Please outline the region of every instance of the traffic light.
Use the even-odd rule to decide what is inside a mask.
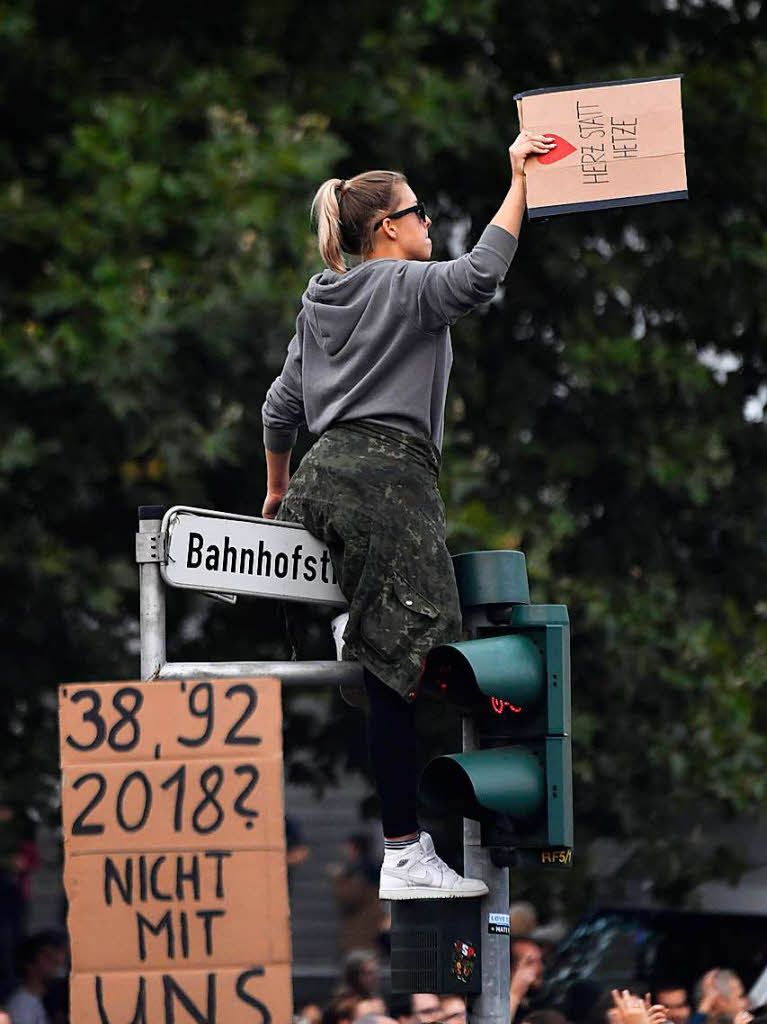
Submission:
[[[493,861],[501,866],[526,861],[568,867],[572,861],[573,831],[571,749],[569,617],[565,605],[530,605],[524,557],[520,552],[471,552],[453,558],[465,625],[471,639],[434,648],[426,658],[422,687],[455,704],[463,714],[473,738],[464,752],[437,757],[426,766],[421,781],[421,791],[428,806],[440,813],[453,812],[480,821],[482,845],[490,848]]]

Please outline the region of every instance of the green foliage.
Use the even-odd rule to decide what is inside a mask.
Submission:
[[[744,419],[744,407],[765,382],[767,162],[767,53],[753,22],[760,5],[596,1],[588,19],[573,20],[571,5],[430,0],[415,4],[229,5],[204,9],[136,2],[62,7],[22,0],[0,11],[0,99],[9,127],[0,146],[2,246],[0,349],[0,580],[4,588],[0,766],[42,805],[55,799],[55,686],[58,681],[136,677],[135,514],[138,503],[187,503],[258,514],[265,484],[259,406],[281,364],[308,275],[321,268],[307,218],[310,201],[322,179],[380,165],[402,168],[434,214],[435,256],[446,257],[452,230],[469,223],[469,245],[496,210],[508,182],[507,148],[517,133],[514,92],[541,86],[682,72],[690,201],[526,223],[502,298],[457,326],[442,480],[453,551],[509,547],[526,551],[534,600],[568,603],[573,621],[576,833],[580,850],[592,835],[629,840],[660,893],[679,900],[708,871],[726,875],[733,863],[680,823],[755,811],[764,796],[767,759],[762,701],[767,655],[764,422]],[[269,602],[243,602],[234,610],[175,593],[170,600],[170,651],[177,658],[285,657],[279,616]],[[341,771],[349,717],[330,699],[322,717],[292,703],[287,726],[294,772],[306,778]],[[327,621],[310,611],[307,629],[314,656],[328,655]],[[312,440],[304,433],[295,461]],[[729,353],[729,373],[715,358]]]

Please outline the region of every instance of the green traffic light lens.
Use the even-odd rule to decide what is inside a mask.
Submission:
[[[449,813],[457,813],[469,818],[480,819],[488,810],[524,819],[532,817],[541,811],[545,804],[546,794],[545,770],[544,763],[523,747],[507,747],[437,757],[428,764],[422,775],[420,789],[428,807]]]
[[[544,659],[538,647],[529,637],[519,634],[507,634],[499,636],[455,643],[434,648],[428,655],[422,685],[434,693],[465,709],[471,709],[486,705],[488,698],[495,698],[501,708],[504,703],[525,712],[537,707],[545,697],[545,680]]]

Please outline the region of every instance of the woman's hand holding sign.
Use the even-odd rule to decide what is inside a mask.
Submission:
[[[512,182],[506,197],[490,223],[501,227],[518,239],[525,207],[524,163],[528,156],[549,154],[556,147],[556,143],[550,140],[552,136],[538,135],[523,129],[509,149],[512,172]]]
[[[509,147],[509,152],[513,176],[522,175],[526,158],[531,155],[544,155],[556,147],[556,143],[551,140],[551,136],[536,134],[523,129],[518,136],[514,143]]]

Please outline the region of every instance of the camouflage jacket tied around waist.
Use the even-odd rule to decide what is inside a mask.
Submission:
[[[344,635],[344,660],[358,661],[409,701],[415,698],[425,655],[433,646],[461,639],[461,616],[452,561],[445,542],[445,508],[437,486],[441,462],[440,451],[431,441],[388,426],[363,420],[331,425],[306,454],[292,479],[275,519],[300,523],[327,545],[339,585],[349,604],[349,620]],[[291,609],[285,606],[290,626]]]

